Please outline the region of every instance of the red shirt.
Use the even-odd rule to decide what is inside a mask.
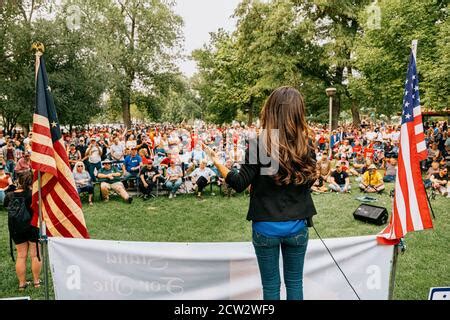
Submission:
[[[191,149],[194,149],[197,143],[198,139],[198,135],[196,134],[191,134]]]
[[[2,178],[0,178],[0,188],[3,189],[9,186],[9,180],[11,178],[7,175],[6,175]]]
[[[356,153],[360,153],[362,149],[362,146],[360,145],[355,146],[353,148],[353,152]]]
[[[320,136],[319,141],[320,144],[324,144],[325,142],[325,137],[324,136]]]
[[[369,146],[364,149],[364,158],[368,158],[373,159],[374,151],[372,147],[370,146]]]

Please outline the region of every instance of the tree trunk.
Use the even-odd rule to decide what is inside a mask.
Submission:
[[[127,129],[131,128],[131,121],[130,104],[130,100],[129,95],[124,95],[126,96],[121,98],[122,106],[123,122]]]
[[[361,123],[359,109],[359,107],[356,101],[357,100],[352,99],[351,102],[351,110],[352,114],[353,124],[355,127],[359,127]]]
[[[332,130],[336,129],[338,126],[339,117],[340,113],[340,109],[341,101],[340,96],[341,95],[337,94],[333,97],[332,114]]]
[[[251,126],[253,122],[253,97],[251,97],[249,102],[248,105],[249,110],[248,115],[248,126]]]
[[[346,92],[347,97],[351,100],[351,109],[353,124],[354,126],[359,127],[361,123],[359,110],[359,106],[357,102],[351,95],[347,87]],[[348,75],[349,79],[353,79],[353,69],[350,65],[348,68]],[[348,58],[350,61],[350,51],[348,54]]]

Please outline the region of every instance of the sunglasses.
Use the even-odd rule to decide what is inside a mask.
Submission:
[[[78,165],[77,167],[84,167],[82,165]]]

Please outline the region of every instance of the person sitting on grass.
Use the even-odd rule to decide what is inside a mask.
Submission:
[[[182,184],[182,179],[183,175],[181,167],[176,165],[175,161],[171,160],[170,162],[170,166],[167,168],[166,173],[166,180],[167,178],[165,185],[166,187],[169,191],[169,199],[176,197],[176,193]]]
[[[98,176],[97,176],[101,183],[100,187],[102,196],[105,202],[109,201],[109,190],[112,189],[120,195],[122,199],[131,204],[133,199],[127,192],[121,180],[122,173],[115,167],[111,165],[111,161],[107,159],[107,160],[103,161],[103,167],[99,171]]]
[[[394,182],[396,178],[397,168],[397,159],[395,158],[390,158],[387,162],[386,160],[385,169],[386,167],[385,176],[383,177],[383,181],[386,182]]]
[[[424,182],[424,184],[426,188],[430,188],[432,186],[431,177],[434,175],[438,175],[440,170],[439,167],[439,162],[437,161],[433,161],[430,167],[427,171],[426,174]]]
[[[342,166],[340,162],[338,162],[335,168],[335,171],[331,174],[330,178],[329,189],[336,192],[343,193],[349,193],[351,188],[350,181],[348,174],[344,171],[342,170]]]
[[[216,175],[210,168],[206,167],[207,163],[207,161],[205,160],[201,160],[199,168],[195,169],[189,176],[194,180],[192,180],[196,187],[197,198],[200,200],[202,199],[202,193],[205,187],[211,182],[211,178]]]
[[[157,180],[161,175],[157,168],[153,166],[153,162],[150,158],[147,163],[143,165],[139,175],[140,181],[139,187],[141,192],[144,194],[143,199],[144,201],[148,200],[149,196],[150,196],[153,189],[157,184]]]
[[[364,159],[363,155],[360,151],[359,153],[357,153],[355,158],[353,160],[353,164],[352,162],[353,167],[350,170],[351,173],[355,176],[360,177],[358,176],[364,173],[364,172],[366,161],[366,159]]]
[[[328,152],[326,151],[324,151],[322,155],[320,160],[317,162],[317,166],[319,169],[320,175],[323,180],[323,181],[328,182],[329,180],[330,175],[332,171],[331,168],[331,163],[329,159],[328,158]]]
[[[318,168],[317,173],[318,178],[316,180],[312,186],[311,187],[311,191],[317,193],[322,193],[327,192],[328,189],[326,185],[325,186],[325,181],[323,177],[320,174],[320,168]]]
[[[449,194],[449,190],[450,186],[448,178],[448,171],[447,167],[441,167],[440,171],[439,169],[439,174],[433,174],[430,179],[432,183],[432,189],[444,196],[448,196]]]
[[[75,163],[73,170],[73,174],[75,183],[78,193],[79,194],[86,192],[88,193],[88,197],[89,205],[91,206],[93,205],[93,201],[94,188],[92,182],[92,180],[88,172],[85,170],[85,166],[83,162],[80,161]]]
[[[375,164],[371,164],[368,168],[368,169],[364,174],[362,178],[362,180],[359,186],[362,192],[369,193],[381,193],[385,188],[382,175],[378,172],[376,167]]]

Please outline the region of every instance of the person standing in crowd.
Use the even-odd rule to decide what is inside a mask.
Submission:
[[[41,284],[40,278],[41,266],[41,261],[38,254],[39,229],[30,224],[28,228],[19,232],[14,232],[14,227],[10,226],[11,237],[16,247],[17,252],[16,265],[16,273],[19,283],[19,291],[23,291],[31,284],[26,280],[27,266],[27,256],[29,255],[31,259],[31,269],[33,277],[33,285],[35,288],[39,288]],[[32,201],[32,172],[26,172],[18,176],[17,189],[6,194],[3,205],[10,210],[17,210],[22,207],[32,216],[38,214],[31,209]]]
[[[264,300],[280,300],[280,278],[279,255],[281,250],[283,257],[284,278],[288,300],[303,300],[303,267],[308,241],[308,230],[307,226],[311,225],[311,219],[316,212],[310,191],[310,187],[316,179],[316,162],[312,142],[308,137],[309,130],[305,117],[305,105],[302,95],[295,89],[291,87],[282,87],[275,90],[267,100],[261,112],[261,126],[264,132],[258,140],[261,146],[267,155],[278,154],[277,159],[271,159],[279,164],[279,170],[260,170],[264,167],[258,160],[256,164],[249,163],[249,159],[257,159],[255,154],[250,154],[250,150],[255,151],[257,142],[253,140],[253,147],[247,149],[245,160],[238,172],[229,169],[220,162],[213,150],[204,145],[204,147],[222,176],[229,185],[238,192],[244,191],[251,185],[250,205],[247,219],[253,221],[253,243],[258,262],[262,283]],[[272,140],[271,133],[275,130],[280,130],[279,139]]]
[[[3,147],[3,155],[6,162],[6,171],[11,174],[11,175],[14,180],[14,171],[16,160],[15,155],[15,151],[14,142],[11,140],[9,140],[6,146]]]
[[[79,161],[75,163],[73,170],[73,174],[75,183],[78,193],[79,194],[86,192],[88,193],[88,197],[89,205],[91,206],[93,205],[93,201],[94,189],[91,177],[87,171],[85,169],[84,163],[80,161]]]
[[[69,163],[72,170],[74,168],[76,163],[81,160],[81,155],[80,151],[76,149],[76,145],[73,143],[71,143],[68,152],[68,157]]]
[[[96,182],[96,176],[95,171],[99,171],[102,167],[101,165],[101,161],[102,149],[99,147],[95,138],[91,138],[91,142],[88,148],[87,147],[85,158],[87,158],[89,164],[88,168],[92,181]]]
[[[195,184],[195,188],[197,195],[196,195],[199,200],[202,200],[202,193],[205,187],[211,182],[211,178],[215,176],[216,175],[211,169],[206,167],[207,163],[207,161],[205,160],[201,160],[199,168],[195,169],[189,176],[193,179],[193,183]]]
[[[202,162],[206,157],[206,155],[204,151],[202,149],[201,144],[197,144],[191,154],[191,160],[196,166]]]
[[[113,143],[110,147],[110,152],[111,160],[117,162],[123,161],[124,159],[124,153],[125,147],[123,143],[120,143],[120,140],[117,136],[115,139],[114,137]]]

